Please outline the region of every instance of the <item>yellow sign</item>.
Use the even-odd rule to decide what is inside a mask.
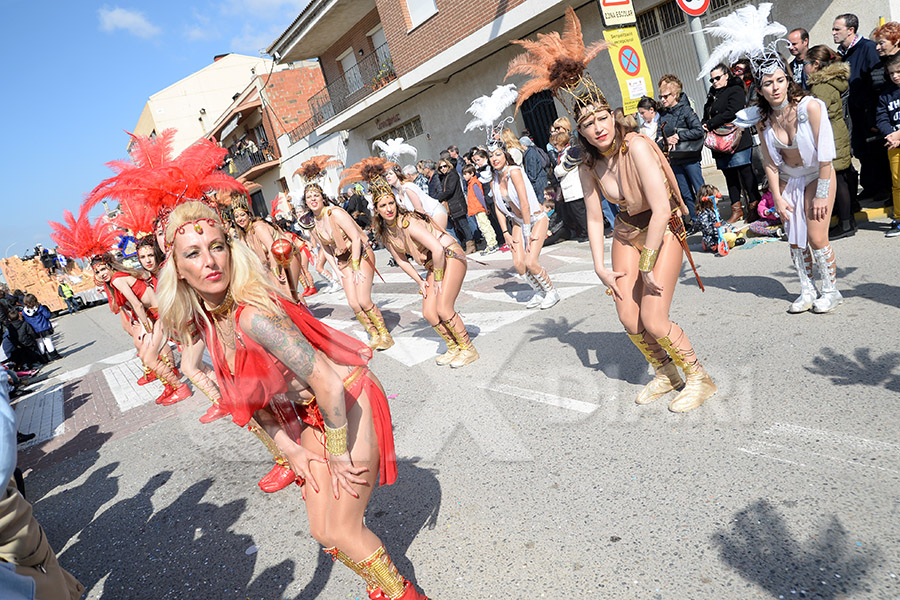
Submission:
[[[609,55],[617,76],[623,101],[623,109],[627,115],[636,112],[638,102],[642,96],[653,96],[653,84],[642,48],[637,30],[633,27],[622,28],[604,31],[604,37],[612,46],[609,50]]]

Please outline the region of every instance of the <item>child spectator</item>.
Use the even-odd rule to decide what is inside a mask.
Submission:
[[[749,230],[757,236],[764,237],[782,237],[784,233],[782,224],[776,213],[773,196],[770,190],[767,189],[763,194],[757,208],[759,219],[750,223]]]
[[[549,224],[547,234],[547,238],[544,244],[545,246],[554,244],[564,239],[566,235],[566,230],[562,216],[557,208],[557,202],[558,198],[557,189],[552,186],[548,186],[543,193],[544,201],[542,205],[543,210],[547,215]]]
[[[718,234],[718,228],[726,224],[721,219],[717,209],[717,203],[721,198],[721,192],[714,186],[705,183],[698,192],[696,222],[698,228],[702,235],[702,247],[704,251],[717,252],[719,239]]]
[[[892,180],[893,218],[885,237],[900,237],[900,53],[896,53],[887,57],[884,62],[886,73],[892,83],[889,87],[885,86],[884,91],[879,97],[876,112],[876,123],[880,133],[884,137],[888,155]]]
[[[17,365],[22,366],[29,365],[33,367],[47,362],[42,357],[37,351],[37,337],[32,327],[23,320],[17,309],[11,309],[8,313],[7,333],[12,346],[12,352],[8,352],[10,359]]]
[[[474,165],[467,165],[462,169],[463,177],[466,183],[468,216],[470,223],[474,220],[484,239],[486,246],[482,253],[484,255],[496,252],[498,248],[496,236],[487,214],[485,197],[483,187],[476,176],[477,170]]]
[[[54,360],[62,358],[56,350],[52,340],[53,329],[50,319],[52,315],[50,311],[46,306],[39,303],[36,297],[32,294],[26,294],[24,301],[23,317],[25,322],[31,326],[35,333],[38,352],[43,355],[49,360]]]

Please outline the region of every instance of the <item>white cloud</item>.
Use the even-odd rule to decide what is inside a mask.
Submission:
[[[193,17],[196,22],[193,26],[189,27],[185,30],[185,36],[188,41],[208,41],[218,39],[222,37],[219,27],[213,25],[209,16],[204,15],[200,13],[195,9],[193,12]]]
[[[224,12],[234,14],[250,14],[260,18],[265,18],[265,15],[284,9],[298,14],[309,4],[311,0],[225,0],[222,6]]]
[[[112,8],[104,7],[98,10],[101,31],[112,32],[121,29],[141,38],[148,39],[161,33],[161,29],[149,22],[143,14],[139,11],[130,10],[117,7]]]
[[[242,28],[241,33],[232,38],[230,45],[232,51],[255,56],[258,55],[259,51],[268,48],[272,43],[283,31],[283,27],[280,25],[270,27],[266,30],[261,31],[246,23]]]

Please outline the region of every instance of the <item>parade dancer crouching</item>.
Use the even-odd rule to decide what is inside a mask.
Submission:
[[[221,395],[220,404],[240,427],[255,419],[286,457],[300,481],[312,535],[334,559],[341,561],[365,580],[370,598],[417,600],[425,598],[398,572],[378,537],[364,525],[364,513],[380,472],[380,484],[392,484],[397,477],[389,406],[379,380],[365,367],[372,353],[365,345],[315,320],[306,308],[293,303],[261,275],[250,250],[229,240],[217,212],[198,202],[187,202],[174,209],[165,234],[173,249],[159,279],[163,324],[183,341],[199,335],[210,352]],[[142,340],[147,358],[152,360],[154,339],[145,335]]]
[[[579,140],[585,153],[580,172],[588,218],[588,233],[596,272],[615,302],[618,315],[630,338],[657,372],[636,398],[637,404],[647,404],[675,390],[681,390],[668,407],[672,412],[685,412],[697,408],[718,390],[699,361],[685,332],[669,319],[669,311],[686,249],[681,215],[688,214],[679,194],[677,182],[668,163],[656,144],[646,136],[628,131],[616,119],[602,92],[585,71],[586,64],[608,45],[599,41],[586,50],[581,35],[581,25],[570,6],[566,13],[565,35],[561,38],[558,33],[539,34],[537,42],[517,41],[529,51],[511,61],[508,74],[525,73],[535,77],[520,87],[519,104],[537,91],[550,89],[577,120]],[[607,270],[604,263],[604,238],[600,191],[608,200],[622,207],[615,221],[612,248],[612,270]],[[676,366],[685,373],[686,383],[681,377]]]
[[[449,365],[453,368],[463,367],[478,359],[479,355],[471,341],[463,321],[455,307],[467,269],[467,259],[464,251],[456,240],[424,214],[417,212],[409,212],[398,204],[391,183],[377,173],[370,181],[369,189],[373,196],[375,211],[373,222],[377,237],[389,251],[399,267],[418,283],[423,300],[422,315],[446,343],[447,351],[435,359],[438,365]],[[426,269],[427,273],[424,280],[406,257],[411,258]]]

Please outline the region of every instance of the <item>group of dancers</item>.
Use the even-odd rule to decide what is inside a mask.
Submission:
[[[117,174],[93,190],[77,220],[68,213],[65,225],[53,224],[61,254],[89,259],[144,364],[143,384],[157,377],[166,387],[157,402],[166,406],[192,395],[182,373],[212,401],[202,423],[226,417],[257,435],[276,463],[258,485],[270,493],[297,483],[306,504],[310,533],[328,552],[364,579],[370,599],[426,598],[398,572],[380,539],[365,526],[363,516],[375,484],[392,484],[397,476],[390,411],[383,387],[368,365],[374,350],[387,350],[395,342],[371,293],[377,266],[366,234],[346,212],[329,200],[318,180],[331,157],[315,157],[300,167],[306,182],[299,221],[317,250],[316,269],[330,264],[350,306],[369,337],[367,345],[318,321],[304,304],[313,281],[308,269],[312,259],[305,238],[252,215],[243,185],[216,170],[226,152],[203,139],[174,159],[169,156],[171,133],[164,132],[154,140],[135,138],[132,166],[116,165]],[[643,135],[627,131],[585,69],[606,44],[602,41],[585,48],[575,11],[567,8],[565,33],[538,34],[536,41],[517,41],[527,51],[511,62],[508,75],[531,75],[512,100],[519,106],[534,92],[550,89],[575,118],[584,158],[577,165],[585,195],[590,245],[595,268],[628,336],[656,372],[635,400],[643,405],[677,391],[668,408],[676,413],[696,409],[718,391],[684,331],[669,318],[670,307],[687,248],[681,215],[687,214],[674,175],[657,145]],[[834,194],[827,116],[791,82],[785,65],[769,52],[760,33],[759,52],[751,53],[760,83],[760,115],[767,169],[780,216],[790,223],[791,249],[802,281],[802,305],[840,302],[834,283],[834,256],[827,244],[827,225]],[[466,276],[468,259],[458,240],[447,231],[447,211],[404,177],[390,157],[368,157],[344,171],[342,184],[364,181],[371,196],[375,234],[422,294],[422,315],[447,345],[435,362],[459,369],[480,358],[455,305]],[[536,291],[529,305],[549,309],[560,298],[539,258],[548,223],[530,185],[498,139],[498,128],[487,118],[488,146],[481,154],[481,168],[488,164],[497,215],[516,270]],[[105,197],[117,198],[133,229],[147,232],[137,251],[143,272],[121,265],[107,251],[116,233],[108,222],[88,220],[87,211]],[[621,207],[613,227],[610,268],[606,267],[600,195]],[[810,282],[813,261],[823,274],[823,294],[819,298]],[[180,348],[181,371],[176,367],[172,344]],[[212,369],[201,361],[205,350],[211,355]]]

